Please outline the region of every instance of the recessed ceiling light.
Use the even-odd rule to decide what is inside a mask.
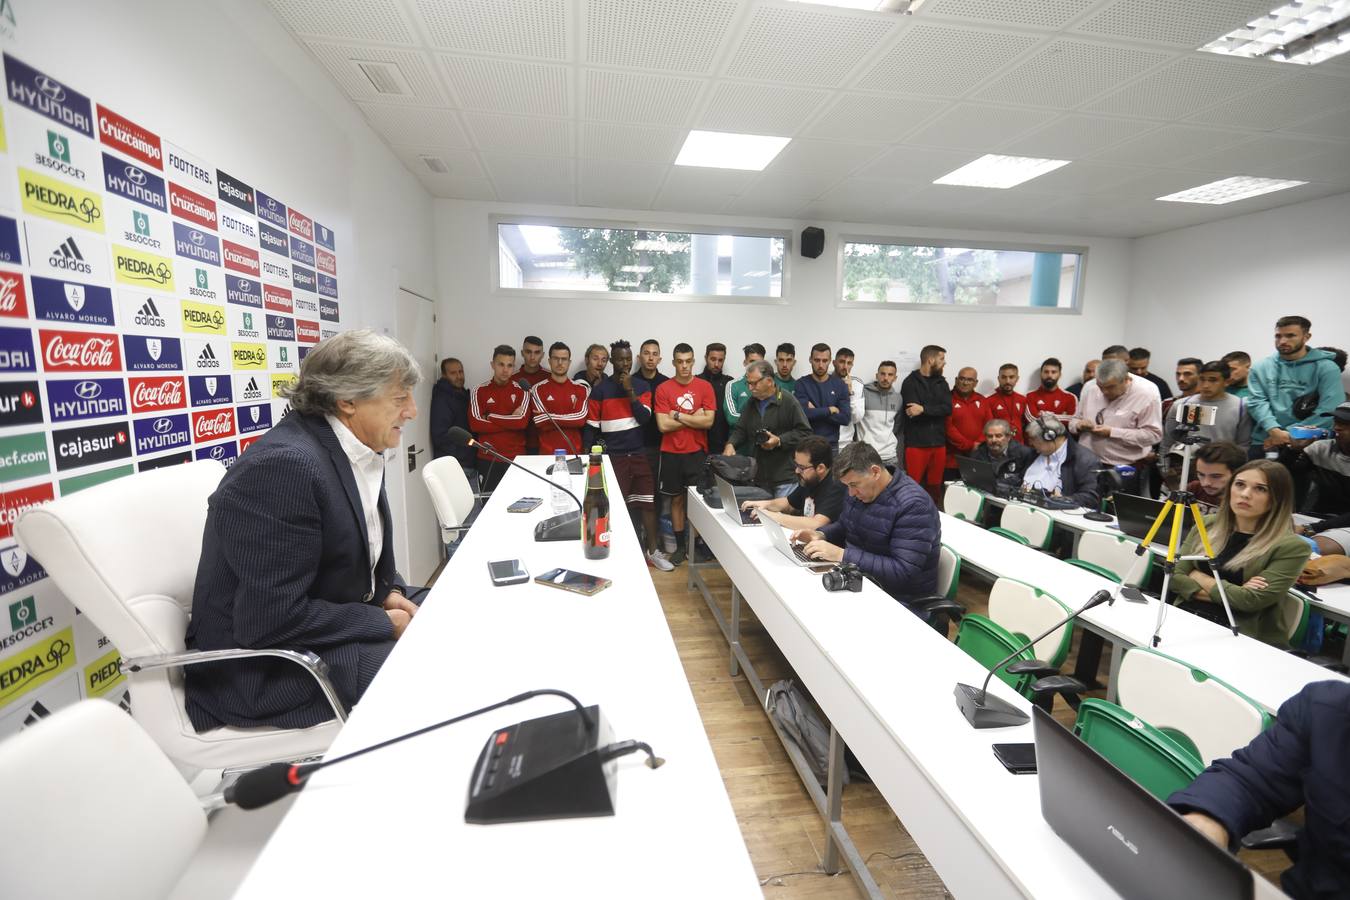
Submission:
[[[1350,37],[1347,32],[1350,16],[1350,0],[1293,0],[1198,49],[1206,52],[1250,58],[1263,58],[1281,62],[1311,65],[1350,51]]]
[[[1305,181],[1272,179],[1247,176],[1235,176],[1157,198],[1161,201],[1220,205],[1305,184]]]
[[[688,135],[675,162],[675,165],[750,170],[763,170],[789,142],[791,138],[783,137],[691,130]]]
[[[933,184],[956,185],[1007,189],[1069,164],[1068,160],[1033,158],[988,154],[935,180]]]

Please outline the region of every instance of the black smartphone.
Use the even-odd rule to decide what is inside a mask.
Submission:
[[[528,513],[539,507],[543,502],[542,498],[534,497],[522,497],[510,505],[507,511],[510,513]]]
[[[1014,774],[1033,774],[1037,772],[1036,756],[1034,743],[1001,743],[992,745],[994,754],[1001,764],[1010,772]]]
[[[562,568],[555,568],[533,579],[537,583],[589,596],[597,593],[610,586],[612,582],[608,579]]]
[[[522,583],[530,579],[527,571],[519,559],[508,560],[492,561],[488,563],[491,579],[494,586],[501,586]]]

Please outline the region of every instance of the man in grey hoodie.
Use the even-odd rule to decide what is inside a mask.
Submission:
[[[1251,435],[1253,454],[1296,446],[1287,428],[1292,425],[1330,428],[1333,410],[1346,400],[1339,370],[1332,353],[1308,346],[1311,336],[1311,322],[1300,316],[1286,316],[1276,321],[1275,338],[1276,353],[1254,364],[1249,373],[1248,383],[1250,390],[1247,407],[1254,424]]]
[[[901,404],[901,395],[894,387],[898,375],[895,361],[885,360],[879,364],[875,380],[863,386],[863,413],[856,425],[858,439],[874,446],[888,471],[894,473],[900,453],[900,446],[896,429],[897,419]]]

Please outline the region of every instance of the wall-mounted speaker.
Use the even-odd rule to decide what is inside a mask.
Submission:
[[[801,256],[808,258],[817,258],[822,254],[824,247],[825,234],[822,228],[816,227],[808,227],[802,230],[801,239]]]

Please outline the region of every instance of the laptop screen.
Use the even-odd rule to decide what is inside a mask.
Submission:
[[[1199,833],[1171,808],[1154,797],[1040,708],[1033,708],[1039,791],[1042,815],[1051,828],[1123,898],[1179,897],[1189,900],[1250,900],[1254,893],[1253,874],[1234,857]]]
[[[1164,505],[1163,501],[1130,494],[1117,493],[1112,496],[1118,524],[1122,532],[1141,541],[1145,538]],[[1164,547],[1168,545],[1172,526],[1174,511],[1169,511],[1169,517],[1155,535],[1152,543]],[[1178,548],[1194,526],[1192,515],[1188,509],[1183,509],[1183,529],[1178,541]]]
[[[997,482],[996,469],[993,464],[965,456],[957,456],[957,462],[963,483],[972,488],[988,493],[995,493]]]

